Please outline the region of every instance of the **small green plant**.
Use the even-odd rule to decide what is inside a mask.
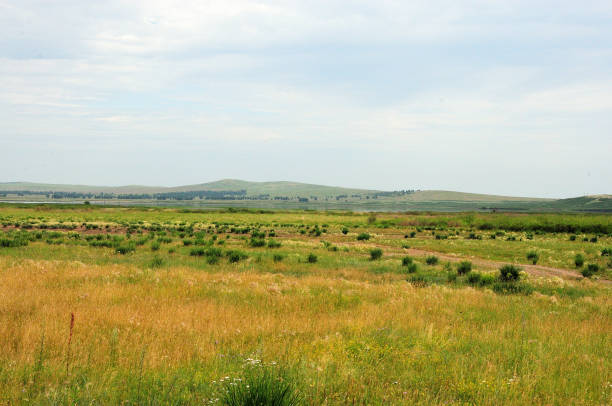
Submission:
[[[409,256],[405,256],[407,257],[402,258],[402,266],[408,266],[413,263],[413,259]]]
[[[599,271],[599,266],[596,264],[587,264],[586,268],[581,271],[583,272],[581,272],[584,277],[590,277],[592,276]]]
[[[310,263],[316,263],[318,261],[318,257],[313,253],[310,253],[307,258],[307,262]]]
[[[583,266],[584,264],[584,256],[581,254],[579,253],[575,255],[575,257],[574,262],[576,267],[579,268]]]
[[[261,238],[253,237],[250,241],[250,246],[253,247],[263,247],[267,244],[266,243],[265,239]]]
[[[150,265],[152,269],[153,268],[158,268],[164,265],[164,260],[161,258],[157,256],[155,256],[152,260]]]
[[[159,250],[161,245],[158,241],[155,241],[151,243],[151,250],[153,251],[157,251]]]
[[[383,254],[383,253],[382,249],[378,248],[375,248],[370,250],[370,259],[373,260],[377,260],[381,258]]]
[[[235,250],[231,250],[226,252],[226,255],[230,263],[236,263],[240,261],[241,260],[248,258],[248,255],[241,251]]]
[[[601,252],[601,256],[612,256],[612,248],[603,248]]]
[[[205,255],[205,251],[206,252],[204,248],[193,248],[192,250],[191,248],[190,255],[193,256],[201,256]]]
[[[513,281],[518,281],[520,277],[520,273],[521,269],[520,268],[516,266],[511,264],[507,264],[507,265],[502,266],[499,271],[500,273],[500,280],[504,282]]]
[[[126,255],[127,254],[135,251],[135,246],[132,244],[123,244],[125,245],[121,245],[116,248],[116,252],[122,255]]]
[[[469,273],[472,269],[472,263],[468,261],[462,261],[458,264],[457,265],[457,272],[459,275],[463,275]]]
[[[357,236],[357,240],[359,241],[368,240],[371,238],[370,234],[363,232],[365,233],[361,233]]]
[[[439,260],[438,257],[431,255],[433,256],[430,256],[426,257],[426,264],[432,266],[438,264]]]
[[[492,287],[494,292],[505,295],[512,294],[517,294],[530,295],[534,290],[532,286],[524,283],[511,282],[505,281],[507,282],[502,281],[494,283]]]
[[[344,235],[348,234],[349,230],[347,227],[343,227],[341,231]]]
[[[227,406],[263,406],[267,405],[276,406],[297,406],[303,403],[302,398],[290,378],[282,372],[274,370],[270,368],[261,366],[255,366],[244,369],[244,377],[225,380],[219,395],[220,404]]]
[[[281,247],[281,243],[280,242],[276,240],[270,239],[268,242],[268,248],[277,248]]]
[[[284,259],[285,258],[284,255],[280,254],[274,254],[273,257],[273,261],[276,262],[282,262]]]
[[[533,265],[537,264],[537,263],[539,259],[539,254],[535,251],[529,251],[526,256],[527,259],[532,262]]]
[[[480,273],[471,271],[468,273],[467,274],[467,282],[472,285],[477,285],[480,283],[482,276]]]

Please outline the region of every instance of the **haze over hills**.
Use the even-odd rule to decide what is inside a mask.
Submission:
[[[206,183],[171,187],[134,185],[116,186],[101,186],[35,183],[27,182],[12,182],[0,183],[0,191],[74,192],[81,193],[109,193],[122,194],[161,193],[203,191],[232,191],[245,190],[248,196],[255,196],[268,194],[273,197],[278,196],[314,196],[318,197],[361,194],[370,194],[383,193],[388,191],[369,189],[348,188],[287,181],[253,182],[233,179],[225,179]],[[432,201],[445,200],[468,201],[484,201],[488,202],[503,201],[549,201],[554,199],[549,199],[526,197],[516,197],[434,190],[416,191],[405,196],[406,200],[417,201]]]
[[[23,182],[12,182],[0,183],[0,193],[4,194],[2,200],[11,200],[11,194],[6,192],[38,192],[41,200],[48,198],[42,192],[56,193],[61,192],[65,193],[131,195],[148,194],[146,195],[200,192],[229,192],[244,191],[242,199],[225,198],[222,205],[235,200],[249,201],[240,205],[251,207],[292,207],[290,201],[283,206],[269,203],[280,198],[295,200],[301,198],[310,199],[310,203],[327,209],[334,208],[380,210],[475,210],[491,209],[528,210],[593,211],[612,211],[612,195],[585,196],[567,199],[551,199],[528,197],[518,197],[435,190],[389,192],[387,191],[338,187],[286,181],[262,182],[252,182],[234,179],[225,179],[217,181],[199,184],[170,187],[133,185],[115,186],[70,185]],[[190,204],[191,198],[183,199],[181,204]],[[171,201],[175,197],[168,197],[166,201]],[[299,202],[304,203],[304,199]]]

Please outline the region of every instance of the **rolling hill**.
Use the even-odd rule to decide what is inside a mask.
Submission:
[[[210,191],[246,191],[246,200],[239,204],[250,207],[276,207],[289,208],[294,207],[298,197],[310,198],[309,208],[369,210],[437,210],[441,211],[478,210],[562,211],[612,212],[612,195],[585,196],[566,199],[550,199],[527,197],[504,196],[435,190],[416,191],[411,193],[393,193],[377,190],[338,187],[285,181],[267,182],[254,182],[232,179],[224,179],[217,181],[198,184],[170,187],[133,185],[121,186],[106,186],[72,185],[19,182],[0,183],[0,193],[11,191],[95,193],[104,193],[120,195],[134,194],[176,193]],[[282,204],[273,202],[275,197],[290,198],[289,202]],[[38,195],[37,200],[42,201],[46,200],[46,195]],[[5,201],[12,199],[10,194],[0,198]],[[257,200],[261,195],[266,195],[268,200]],[[190,200],[176,203],[188,205]],[[208,201],[207,205],[215,204]],[[233,200],[224,200],[228,203]]]

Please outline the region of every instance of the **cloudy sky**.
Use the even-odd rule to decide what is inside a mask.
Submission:
[[[172,186],[232,178],[256,181],[281,180],[381,189],[439,189],[526,196],[559,197],[612,192],[612,1],[598,1],[475,1],[241,0],[160,1],[0,0],[0,180],[108,185],[139,184]]]

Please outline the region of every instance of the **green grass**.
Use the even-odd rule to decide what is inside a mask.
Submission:
[[[610,220],[606,215],[413,214],[379,213],[370,224],[366,213],[285,211],[276,212],[131,208],[2,206],[0,221],[6,223],[0,239],[23,242],[0,248],[0,342],[5,344],[0,354],[0,394],[6,404],[246,404],[257,399],[293,399],[300,404],[609,404],[612,400],[612,316],[611,286],[599,280],[610,276],[609,257],[600,253],[612,243],[609,235],[598,235],[598,243],[584,242],[582,234],[572,242],[568,233],[533,231],[533,223],[607,228]],[[584,256],[585,264],[598,264],[598,270],[590,279],[519,274],[519,281],[501,281],[500,264],[531,265],[527,253],[537,251],[539,264],[573,271],[576,252]],[[74,335],[68,348],[69,315],[75,313]],[[267,242],[262,246],[251,245],[252,234]],[[465,274],[456,272],[462,261],[471,263]],[[478,224],[495,224],[494,229],[479,229]],[[436,255],[439,261],[426,265],[427,257]],[[360,232],[369,234],[369,240],[356,240]],[[487,260],[499,260],[500,265],[482,265]],[[457,262],[449,262],[444,254],[453,254]],[[468,239],[471,233],[482,235],[482,239]],[[435,233],[449,237],[436,241]],[[131,247],[122,254],[117,247]],[[16,222],[23,231],[12,230]]]

